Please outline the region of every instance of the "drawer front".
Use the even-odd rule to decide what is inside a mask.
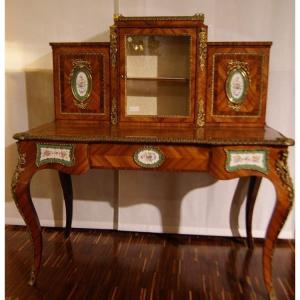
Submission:
[[[89,156],[91,167],[100,168],[130,169],[135,170],[141,169],[150,170],[183,171],[205,171],[208,169],[209,153],[209,149],[204,147],[186,146],[156,145],[127,145],[105,144],[100,145],[90,145],[89,152]]]
[[[272,165],[274,165],[274,160],[273,158],[278,156],[278,151],[275,147],[255,146],[227,146],[225,147],[213,147],[211,154],[210,171],[211,175],[220,179],[229,179],[244,176],[260,176],[269,175],[272,169]]]

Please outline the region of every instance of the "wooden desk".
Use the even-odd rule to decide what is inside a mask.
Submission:
[[[14,136],[18,143],[19,160],[12,181],[12,191],[15,202],[29,230],[34,250],[33,264],[29,284],[34,286],[41,265],[42,251],[42,237],[40,223],[30,196],[30,182],[33,175],[38,171],[44,169],[56,169],[59,173],[65,199],[67,214],[67,236],[71,227],[72,215],[72,187],[70,174],[82,174],[93,168],[141,170],[145,169],[163,171],[196,171],[207,172],[216,178],[224,180],[248,176],[251,178],[246,207],[246,215],[247,237],[249,247],[254,247],[251,232],[252,215],[256,197],[262,176],[269,179],[275,187],[277,199],[267,230],[263,252],[263,272],[265,285],[271,299],[275,297],[272,287],[272,255],[274,244],[292,206],[294,195],[293,185],[288,171],[287,160],[288,155],[287,148],[295,143],[276,131],[268,127],[252,128],[230,127],[177,128],[132,128],[122,128],[102,125],[96,121],[56,121]],[[138,154],[145,149],[160,154],[156,157],[145,156],[146,161],[144,165],[139,161]]]

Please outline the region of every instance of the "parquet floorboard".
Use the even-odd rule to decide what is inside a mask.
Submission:
[[[263,283],[261,262],[262,248],[262,241],[256,239],[256,246],[253,252],[247,251],[246,241],[242,239],[212,237],[123,232],[102,230],[79,230],[73,229],[69,239],[65,240],[62,229],[43,229],[43,237],[44,247],[42,268],[39,275],[36,287],[27,286],[28,274],[31,264],[31,246],[29,237],[24,227],[6,226],[6,269],[5,274],[6,284],[5,288],[6,300],[75,299],[100,300],[248,300],[268,299]],[[295,250],[293,241],[279,241],[275,250],[273,261],[274,285],[279,300],[289,300],[295,298]]]

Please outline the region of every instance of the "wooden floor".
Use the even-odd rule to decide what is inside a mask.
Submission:
[[[263,283],[261,262],[262,248],[262,242],[257,240],[254,252],[247,251],[244,239],[198,237],[194,236],[171,235],[92,230],[73,230],[69,239],[65,240],[61,229],[43,229],[44,246],[43,261],[37,285],[33,287],[26,286],[30,268],[32,251],[29,237],[24,227],[17,227],[7,226],[6,231],[6,300],[13,299],[25,300],[38,299],[67,299],[132,300],[178,300],[188,300],[199,299],[203,300],[268,299]],[[280,241],[276,247],[273,260],[274,271],[274,286],[279,300],[295,299],[294,266],[295,258],[294,243],[289,241]]]

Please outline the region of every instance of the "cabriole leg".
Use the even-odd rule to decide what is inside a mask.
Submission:
[[[71,176],[72,175],[61,172],[59,172],[59,177],[61,185],[63,192],[65,205],[66,211],[66,222],[65,235],[66,239],[69,235],[71,230],[72,221],[73,209],[73,198],[72,181]]]
[[[254,244],[254,243],[252,235],[252,223],[253,213],[254,207],[258,192],[261,183],[262,177],[252,176],[251,175],[250,179],[247,196],[246,205],[246,223],[247,239],[248,247],[253,250]]]
[[[34,207],[32,201],[30,193],[30,182],[32,177],[36,170],[35,166],[26,166],[26,154],[19,153],[19,157],[17,165],[13,176],[11,188],[12,188],[12,195],[17,207],[25,222],[30,235],[34,251],[33,264],[28,284],[32,286],[35,285],[37,276],[39,272],[41,264],[42,250],[42,234],[40,225],[39,220]]]
[[[282,227],[286,220],[293,203],[294,193],[293,186],[291,178],[289,174],[287,163],[287,151],[280,151],[278,160],[275,163],[275,175],[273,180],[272,180],[275,187],[276,193],[276,203],[268,226],[266,236],[265,242],[263,250],[263,273],[264,277],[265,285],[269,294],[270,299],[274,300],[276,298],[274,290],[272,286],[272,259],[275,243]]]

